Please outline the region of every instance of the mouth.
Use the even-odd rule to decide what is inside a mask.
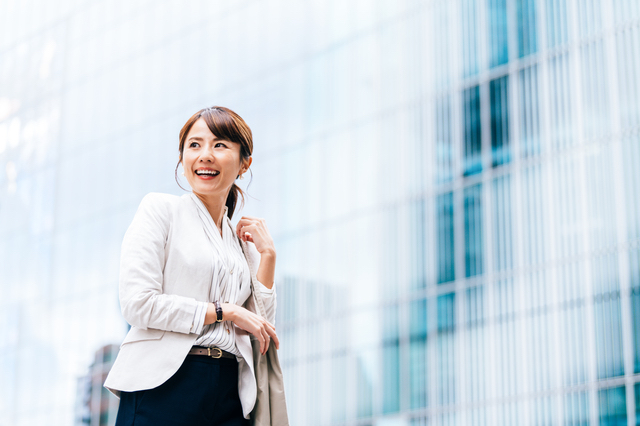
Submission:
[[[202,179],[212,179],[220,174],[220,172],[215,170],[206,170],[202,169],[200,170],[196,170],[195,173],[198,176]]]

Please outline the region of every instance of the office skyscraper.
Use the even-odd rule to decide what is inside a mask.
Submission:
[[[67,425],[73,421],[77,379],[85,374],[97,348],[121,341],[126,331],[117,300],[119,246],[140,200],[149,191],[184,194],[172,179],[178,156],[178,131],[188,117],[203,106],[224,105],[236,110],[254,130],[253,179],[243,214],[265,217],[277,247],[278,330],[292,425],[636,425],[640,416],[640,29],[640,4],[635,0],[342,0],[216,2],[72,0],[65,2],[39,2],[33,9],[14,1],[0,3],[0,382],[0,421],[20,425],[40,424]]]

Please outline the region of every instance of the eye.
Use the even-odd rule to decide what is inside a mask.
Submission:
[[[191,147],[195,144],[197,144],[197,142],[193,142],[191,143],[190,143],[189,147]]]
[[[226,145],[222,144],[224,143],[219,142],[217,143],[216,143],[214,147],[217,147],[219,145],[225,146],[226,148]]]

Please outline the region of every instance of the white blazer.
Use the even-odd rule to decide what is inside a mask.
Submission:
[[[149,193],[143,198],[131,224],[125,233],[121,249],[119,291],[122,314],[131,327],[120,347],[120,351],[103,385],[119,398],[121,391],[132,391],[155,388],[171,377],[182,364],[198,335],[191,332],[197,302],[208,302],[213,274],[211,258],[215,253],[204,230],[205,225],[198,214],[197,204],[202,202],[192,193],[181,196],[159,193]],[[249,333],[236,327],[236,344],[242,356],[238,357],[239,379],[239,391],[244,417],[248,418],[255,403],[257,392]],[[257,281],[256,276],[260,255],[253,243],[242,243],[253,261],[252,278],[261,290],[268,321],[275,325],[276,295],[274,289],[269,289]],[[255,312],[253,297],[249,297],[244,307]],[[225,221],[231,226],[225,208]]]

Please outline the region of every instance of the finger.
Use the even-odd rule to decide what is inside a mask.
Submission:
[[[245,231],[241,233],[241,237],[244,241],[248,241],[255,242],[255,241],[251,232],[249,232]]]
[[[242,228],[259,229],[266,229],[266,224],[261,220],[253,221],[245,220],[241,220],[237,223],[236,228],[238,231],[242,231]]]
[[[261,332],[259,332],[255,334],[255,335],[260,343],[260,353],[262,354],[264,350],[265,342],[265,341],[264,337]]]
[[[254,218],[249,219],[249,218],[243,216],[238,222],[236,226],[238,227],[247,226],[252,224],[256,224],[260,222],[260,219]]]
[[[269,336],[266,330],[264,329],[263,328],[263,333],[265,345],[264,346],[264,350],[262,353],[262,355],[266,354],[266,352],[267,352],[270,340]]]
[[[236,231],[238,235],[241,235],[242,233],[242,228],[247,226],[251,224],[252,222],[246,220],[240,219],[237,224],[236,227]]]
[[[246,234],[252,234],[252,232],[255,232],[255,226],[253,225],[245,225],[237,228],[237,235],[241,238],[245,237]]]
[[[252,233],[242,230],[237,233],[238,237],[244,241],[246,241],[253,236],[250,234]]]
[[[260,352],[263,353],[264,352],[267,339],[267,335],[263,327],[259,326],[257,331],[255,335],[259,339],[261,344],[260,348]]]
[[[258,228],[257,227],[256,224],[252,223],[247,223],[242,226],[241,229],[242,232],[251,231],[252,231]]]
[[[252,216],[245,216],[243,215],[240,220],[245,219],[254,221],[258,221],[262,219],[263,218],[260,218]]]
[[[239,222],[238,223],[236,227],[236,234],[240,237],[242,237],[243,234],[242,229],[244,225]]]
[[[279,340],[275,331],[276,330],[273,330],[269,333],[273,341],[276,346],[276,349],[279,349]]]
[[[269,345],[271,341],[271,337],[268,329],[265,328],[266,342],[265,353],[265,355],[268,350],[269,346]]]
[[[264,352],[266,354],[269,349],[269,344],[271,341],[271,336],[275,336],[276,340],[278,338],[272,325],[267,321],[263,320],[264,326],[264,330],[266,337],[267,342],[267,346]]]

